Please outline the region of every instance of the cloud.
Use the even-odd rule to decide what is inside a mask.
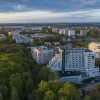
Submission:
[[[18,22],[18,23],[23,22],[79,22],[100,21],[100,0],[0,0],[0,22]]]
[[[68,11],[66,12],[73,11],[88,9],[99,9],[100,7],[100,0],[0,0],[0,12],[17,12],[32,11],[37,11],[35,10],[39,11],[37,10],[41,11],[45,11],[60,12],[64,12]]]
[[[98,9],[94,10],[84,11],[79,11],[73,12],[75,11],[71,12],[56,12],[40,11],[34,11],[26,12],[22,12],[18,13],[20,12],[12,13],[14,12],[8,13],[0,13],[0,22],[3,23],[12,23],[14,22],[19,23],[23,22],[21,23],[26,23],[41,22],[95,22],[100,20],[100,10]]]

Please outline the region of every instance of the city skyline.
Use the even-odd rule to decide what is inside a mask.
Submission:
[[[33,23],[54,22],[100,22],[100,1],[98,0],[65,0],[16,0],[9,0],[11,1],[5,0],[0,0],[0,23]]]

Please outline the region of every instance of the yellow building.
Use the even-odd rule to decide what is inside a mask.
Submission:
[[[91,42],[88,46],[89,50],[91,50],[91,51],[96,53],[96,58],[100,58],[100,42]]]

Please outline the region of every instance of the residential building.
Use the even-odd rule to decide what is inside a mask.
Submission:
[[[66,28],[61,28],[63,29],[59,29],[59,34],[62,35],[67,35],[68,33],[68,29]]]
[[[52,30],[52,32],[58,33],[59,32],[59,28],[53,27]]]
[[[88,45],[88,49],[91,50],[91,51],[96,53],[96,58],[100,58],[100,42],[92,42]]]
[[[6,39],[6,35],[2,34],[0,34],[0,40],[5,39]]]
[[[29,32],[34,31],[42,31],[43,28],[41,27],[23,27],[22,30],[23,31]]]
[[[80,30],[80,36],[87,36],[88,32],[90,31],[88,30]]]
[[[32,38],[42,38],[40,39],[44,38],[49,37],[47,36],[54,37],[56,36],[52,34],[48,34],[39,33],[30,35]]]
[[[45,64],[49,63],[49,61],[53,58],[54,54],[53,49],[48,49],[48,48],[44,46],[39,46],[41,47],[31,47],[31,51],[33,59],[39,64]]]
[[[75,37],[75,30],[68,30],[68,36],[71,37]]]
[[[32,43],[33,39],[34,38],[29,37],[26,35],[19,35],[15,37],[14,38],[16,42],[16,43],[20,44],[21,43],[27,44],[28,43]]]
[[[60,71],[64,72],[67,71],[71,72],[72,71],[81,72],[82,75],[85,75],[89,77],[94,77],[99,75],[99,68],[95,68],[95,53],[92,52],[85,48],[62,48],[64,49],[60,48],[59,47],[59,52],[57,52],[55,56],[49,63],[49,68],[54,71]]]
[[[19,33],[22,31],[12,31],[7,33],[9,34],[8,35],[16,36],[21,34]]]

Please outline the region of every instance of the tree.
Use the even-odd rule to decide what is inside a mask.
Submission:
[[[97,86],[90,90],[89,93],[89,94],[91,98],[91,100],[100,100],[100,85],[97,85]]]
[[[39,73],[39,79],[47,81],[50,74],[51,73],[49,69],[47,68],[49,67],[42,67]]]
[[[58,80],[59,78],[58,73],[56,72],[51,72],[49,76],[49,80]]]
[[[45,95],[43,99],[44,100],[57,100],[56,97],[56,95],[54,94],[55,93],[50,90],[46,92],[45,91]]]
[[[39,89],[43,91],[45,91],[49,90],[49,86],[48,82],[42,80],[39,85]]]
[[[15,87],[19,93],[20,95],[22,93],[24,84],[23,81],[23,79],[21,75],[19,74],[16,74],[12,75],[10,79],[10,84],[9,82],[10,86],[11,87]]]
[[[0,100],[3,100],[3,96],[1,92],[0,95]]]
[[[91,97],[88,95],[86,95],[85,98],[85,100],[91,100]]]
[[[59,89],[60,89],[62,85],[60,81],[59,80],[55,80],[50,82],[49,81],[50,86],[50,90],[51,89],[57,94]]]
[[[29,78],[26,83],[25,88],[25,89],[27,93],[31,93],[33,89],[33,80],[30,78]]]
[[[98,31],[94,29],[92,29],[88,34],[89,37],[93,37],[94,38],[98,37]]]
[[[100,67],[100,58],[96,58],[95,61],[95,65],[98,67]]]
[[[19,97],[19,95],[17,90],[14,86],[12,89],[11,96],[11,100],[20,100]]]
[[[62,97],[66,100],[66,99],[69,100],[80,100],[80,96],[79,92],[75,87],[75,86],[69,83],[65,83],[62,88],[60,88],[59,92],[58,90],[59,96],[59,98]]]

